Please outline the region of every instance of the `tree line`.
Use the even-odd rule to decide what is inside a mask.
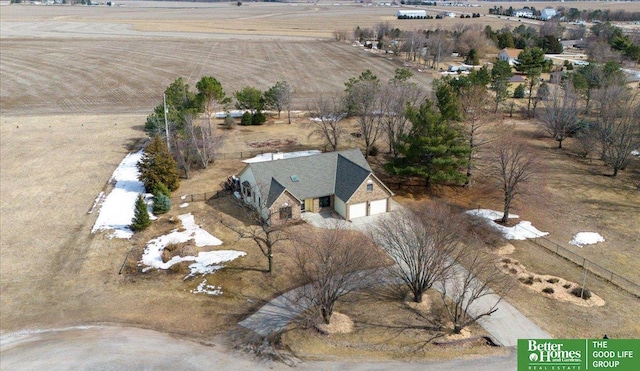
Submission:
[[[568,28],[557,20],[551,20],[537,27],[522,24],[512,28],[506,26],[495,31],[490,25],[483,27],[479,25],[457,24],[450,30],[402,30],[393,27],[388,23],[380,23],[371,28],[356,27],[351,34],[354,39],[364,43],[374,40],[377,48],[398,55],[404,55],[406,59],[415,62],[421,61],[425,67],[439,69],[441,60],[455,52],[466,58],[465,63],[476,64],[487,55],[497,53],[497,49],[510,48],[524,49],[537,47],[549,54],[559,54],[563,52],[563,46],[559,40],[564,39],[581,40],[589,56],[596,57],[598,53],[606,53],[606,56],[619,62],[628,61],[635,62],[640,61],[640,41],[637,35],[623,33],[622,29],[607,22],[596,24],[588,31],[584,26]],[[336,39],[348,39],[347,32],[336,32]]]

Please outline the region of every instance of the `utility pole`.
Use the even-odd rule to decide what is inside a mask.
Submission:
[[[168,110],[166,104],[166,94],[163,93],[164,116],[165,126],[165,131],[167,146],[169,152],[170,150],[169,131],[167,115],[168,115]]]

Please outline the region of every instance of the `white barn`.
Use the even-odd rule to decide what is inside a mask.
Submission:
[[[426,11],[424,10],[398,10],[397,13],[397,18],[400,19],[425,19],[426,17]]]

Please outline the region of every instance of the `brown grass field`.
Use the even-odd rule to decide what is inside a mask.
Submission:
[[[0,288],[0,332],[97,323],[125,324],[206,339],[234,328],[234,324],[279,292],[293,286],[287,275],[287,245],[276,256],[276,274],[270,278],[261,271],[266,263],[250,241],[237,241],[235,234],[221,225],[220,220],[243,220],[236,207],[226,198],[174,210],[132,241],[110,240],[101,234],[89,234],[97,215],[86,213],[126,153],[142,145],[144,117],[160,102],[164,88],[177,77],[183,77],[192,87],[204,74],[218,77],[228,93],[250,85],[264,90],[279,80],[288,80],[295,88],[295,108],[303,110],[317,94],[338,94],[347,79],[368,68],[385,81],[405,62],[330,39],[333,31],[388,21],[405,29],[409,23],[397,22],[393,8],[321,4],[248,4],[242,6],[127,2],[122,7],[0,6]],[[595,160],[585,162],[554,148],[554,141],[540,136],[532,123],[514,119],[518,135],[526,138],[544,159],[541,193],[535,202],[520,202],[514,211],[540,229],[549,232],[552,240],[640,283],[640,195],[634,187],[640,180],[640,160],[636,159],[616,178],[603,176],[608,170]],[[138,273],[135,264],[146,241],[170,229],[169,216],[192,211],[198,223],[225,242],[221,248],[243,250],[249,254],[207,278],[210,284],[222,284],[225,295],[216,298],[189,293],[202,279],[182,281],[183,274],[167,272]],[[507,299],[554,337],[600,337],[604,332],[617,337],[640,337],[636,314],[640,311],[638,299],[591,275],[587,285],[608,304],[596,309],[555,302],[517,288]],[[251,150],[250,142],[287,138],[302,146],[318,146],[303,125],[304,118],[296,117],[292,126],[276,123],[247,128],[239,127],[228,133],[222,152]],[[584,271],[530,243],[517,243],[514,257],[536,273],[556,275],[579,282]],[[397,200],[408,204],[433,195],[469,207],[483,206],[500,207],[499,200],[474,190],[442,189],[432,191],[399,189]],[[220,181],[243,167],[239,159],[226,159],[184,181],[176,194],[200,193],[218,190]],[[594,230],[605,236],[606,242],[581,249],[567,245],[573,233]],[[311,357],[323,356],[306,352],[320,340],[302,331],[291,335],[300,342],[300,351]],[[360,331],[344,341],[354,345],[352,356],[369,356]],[[415,82],[428,87],[434,77],[415,71]],[[339,310],[355,317],[363,313],[360,307],[344,304]],[[397,303],[377,303],[380,312],[396,313]],[[628,5],[616,3],[568,3],[587,7]],[[513,22],[486,17],[487,22]],[[336,348],[326,342],[327,353]],[[386,337],[371,330],[370,336]],[[124,273],[117,274],[124,262]]]

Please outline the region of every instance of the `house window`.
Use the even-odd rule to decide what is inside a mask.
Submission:
[[[319,200],[319,207],[321,208],[330,207],[330,196],[326,196],[324,197],[320,197]]]
[[[287,220],[292,218],[292,208],[291,206],[287,206],[285,207],[281,207],[279,210],[279,219],[282,220]]]
[[[372,192],[373,190],[373,184],[371,183],[372,184],[367,184],[367,192]]]

